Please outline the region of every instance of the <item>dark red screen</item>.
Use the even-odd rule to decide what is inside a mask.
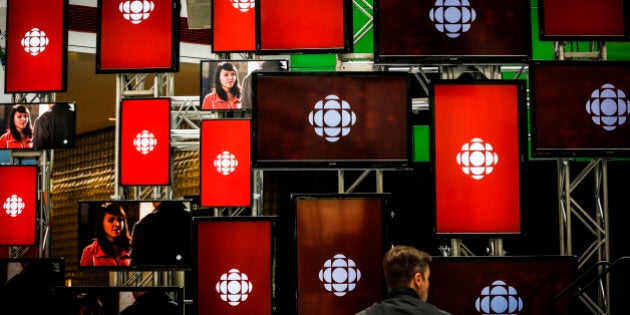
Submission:
[[[541,6],[543,15],[541,18],[543,29],[543,35],[548,36],[615,36],[622,37],[626,35],[625,24],[625,19],[624,0],[603,0],[599,1],[581,0],[541,0],[539,4]]]

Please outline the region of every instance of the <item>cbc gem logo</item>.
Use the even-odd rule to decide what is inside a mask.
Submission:
[[[496,280],[489,286],[483,288],[480,297],[477,298],[475,302],[475,307],[477,311],[484,315],[497,314],[517,314],[523,309],[523,301],[518,295],[517,291],[514,287],[507,285],[503,280]]]
[[[8,197],[4,203],[3,207],[8,215],[12,217],[16,217],[21,214],[24,208],[25,208],[25,204],[22,199],[22,198],[14,194],[9,197]]]
[[[152,151],[153,151],[157,144],[157,140],[153,134],[147,130],[144,130],[140,133],[138,133],[133,141],[133,145],[134,145],[137,151],[144,155],[146,155]]]
[[[344,296],[349,292],[355,289],[357,283],[361,278],[361,273],[354,261],[342,254],[336,254],[333,258],[325,261],[324,266],[319,273],[319,279],[324,284],[324,288],[335,295],[340,297]]]
[[[21,45],[25,51],[33,56],[36,56],[41,53],[45,50],[49,43],[49,39],[44,31],[37,28],[32,28],[30,31],[26,32],[24,36],[21,40]]]
[[[222,274],[219,281],[217,282],[215,287],[217,292],[219,293],[222,300],[232,306],[236,306],[247,299],[253,288],[253,286],[246,274],[241,272],[237,269],[233,268],[226,273]]]
[[[343,137],[349,134],[351,128],[356,122],[356,114],[351,108],[349,103],[336,95],[330,94],[323,100],[318,100],[314,106],[314,110],[310,112],[308,118],[309,122],[314,128],[315,133],[319,136],[324,138],[329,142],[336,142]]]
[[[138,24],[145,20],[149,18],[151,12],[153,12],[155,8],[155,5],[153,1],[142,0],[132,0],[134,1],[127,0],[119,3],[119,10],[122,14],[124,18],[134,24]]]
[[[630,112],[630,101],[623,90],[616,88],[613,84],[605,83],[598,89],[594,90],[591,94],[590,98],[586,103],[586,110],[595,124],[600,126],[607,131],[612,131],[625,123]]]
[[[470,142],[463,144],[460,151],[457,155],[456,159],[462,170],[466,175],[470,175],[474,180],[481,180],[485,175],[489,175],[497,164],[499,159],[498,155],[494,150],[491,144],[485,142],[479,138],[473,138]]]
[[[222,153],[218,154],[216,158],[213,163],[218,172],[224,175],[228,175],[235,171],[235,170],[238,165],[238,161],[233,154],[228,151],[223,151]]]
[[[430,20],[434,23],[437,30],[451,38],[456,38],[470,29],[472,24],[476,18],[476,11],[470,6],[470,2],[467,0],[436,0],[434,7],[430,10],[429,15]]]
[[[250,10],[250,9],[254,9],[255,5],[255,0],[229,0],[231,1],[234,8],[239,10],[242,12],[246,12]]]

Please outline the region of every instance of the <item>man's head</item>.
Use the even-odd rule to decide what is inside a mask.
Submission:
[[[385,255],[383,262],[383,266],[384,274],[388,290],[400,287],[409,287],[416,291],[422,301],[426,301],[428,297],[430,269],[428,264],[431,260],[431,256],[427,253],[410,246],[401,245],[392,247]]]

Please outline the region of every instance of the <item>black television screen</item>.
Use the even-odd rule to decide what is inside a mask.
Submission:
[[[47,296],[48,288],[52,286],[63,286],[65,281],[65,263],[63,259],[59,258],[10,258],[6,259],[0,259],[0,302],[3,314],[47,314],[49,306]]]
[[[537,61],[530,66],[531,93],[531,108],[532,156],[537,157],[591,157],[630,156],[630,123],[628,119],[630,112],[630,102],[627,95],[630,91],[630,63],[624,62],[594,61]]]
[[[410,154],[410,133],[409,118],[411,110],[411,100],[408,94],[410,78],[406,73],[382,72],[278,72],[272,73],[262,72],[254,75],[254,125],[253,138],[254,146],[253,159],[254,167],[266,168],[315,168],[406,167]]]
[[[49,303],[46,314],[89,314],[112,315],[151,314],[174,315],[184,315],[184,307],[183,288],[162,286],[148,287],[131,286],[119,287],[106,287],[53,287],[48,290],[47,298]]]
[[[6,103],[0,104],[0,130],[2,130],[0,137],[0,150],[29,150],[75,148],[76,120],[76,102],[53,102],[51,103],[14,103],[8,104]]]
[[[376,63],[453,63],[468,62],[489,63],[526,62],[531,53],[530,0],[472,0],[468,1],[416,0],[374,0],[374,51]]]
[[[120,200],[114,201],[78,201],[78,260],[80,269],[117,270],[190,269],[192,250],[192,227],[191,202],[187,200]],[[115,245],[107,239],[114,239],[118,245],[119,251],[114,251]]]
[[[268,59],[246,60],[236,60],[226,59],[224,60],[204,60],[200,61],[200,106],[202,110],[251,110],[252,106],[252,77],[251,73],[255,71],[289,71],[289,62],[285,59]],[[217,87],[222,87],[218,91]]]
[[[549,41],[586,40],[626,41],[630,39],[630,25],[627,21],[630,17],[630,6],[623,0],[602,0],[598,1],[584,0],[538,0],[539,30],[540,39]]]

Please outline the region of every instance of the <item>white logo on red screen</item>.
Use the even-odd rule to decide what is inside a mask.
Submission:
[[[25,204],[22,199],[22,198],[15,194],[14,194],[7,198],[3,205],[3,207],[6,212],[6,214],[12,217],[16,217],[21,214],[24,208],[25,208]]]
[[[134,1],[127,0],[119,3],[119,10],[122,14],[124,18],[134,24],[139,24],[143,21],[148,19],[155,8],[155,5],[153,1],[142,0],[132,0]]]

